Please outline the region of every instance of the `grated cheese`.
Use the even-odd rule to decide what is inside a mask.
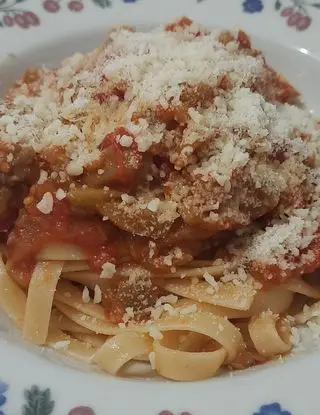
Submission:
[[[125,147],[129,147],[131,146],[133,142],[133,138],[132,137],[127,135],[124,135],[120,137],[119,142],[121,146]]]
[[[93,302],[94,304],[98,304],[101,303],[102,299],[102,293],[100,287],[97,285],[95,285],[94,290],[94,297]]]
[[[195,304],[193,304],[187,307],[180,308],[179,311],[180,315],[186,315],[191,314],[197,312],[197,305]]]
[[[155,242],[151,241],[149,241],[149,259],[151,259],[154,257],[156,250],[155,252],[156,246]]]
[[[52,212],[54,203],[53,197],[51,193],[50,192],[46,192],[43,196],[41,200],[36,205],[39,211],[44,214],[49,214]]]
[[[156,355],[154,351],[153,351],[149,353],[148,358],[150,362],[151,366],[151,367],[154,371],[156,368]]]
[[[57,172],[53,172],[50,174],[50,178],[55,180],[56,179],[57,179],[59,175]]]
[[[161,340],[163,339],[163,335],[162,334],[156,327],[152,326],[150,326],[149,329],[149,335],[155,340]]]
[[[87,286],[86,285],[83,289],[82,295],[82,299],[83,303],[89,303],[90,301],[90,294],[89,290]]]
[[[195,168],[193,173],[196,175],[201,175],[204,180],[208,180],[210,175],[218,182],[220,186],[224,186],[231,177],[233,171],[238,168],[244,167],[249,162],[249,154],[244,150],[245,146],[245,140],[240,140],[236,142],[228,137],[227,141],[222,141],[216,144],[221,146],[221,149],[218,149],[217,154],[211,157],[207,161],[203,161],[200,167]]]
[[[131,204],[136,202],[136,201],[135,197],[129,195],[124,193],[124,194],[121,195],[121,198],[124,203]]]
[[[217,84],[220,75],[232,71],[234,83],[239,86],[245,81],[255,76],[262,70],[263,64],[262,59],[243,55],[231,54],[216,39],[216,33],[211,32],[199,37],[191,37],[187,34],[185,39],[173,32],[163,32],[155,31],[146,33],[138,32],[133,33],[124,29],[110,34],[110,41],[105,52],[112,55],[114,59],[105,61],[103,69],[104,75],[117,81],[128,80],[131,85],[131,95],[137,97],[146,103],[154,103],[158,101],[165,104],[171,100],[175,103],[179,102],[183,86],[179,85],[183,82],[192,85],[196,83]]]
[[[230,187],[230,179],[235,169],[246,167],[251,149],[271,154],[275,150],[285,148],[287,153],[309,157],[315,150],[318,135],[314,120],[308,112],[293,105],[268,103],[261,94],[253,92],[247,87],[257,80],[265,78],[265,63],[262,55],[252,56],[241,51],[237,41],[231,41],[224,45],[218,41],[220,32],[205,30],[201,36],[194,36],[187,27],[177,32],[155,30],[150,32],[132,31],[123,28],[110,32],[107,42],[99,49],[85,55],[77,54],[62,62],[56,70],[42,69],[38,95],[25,97],[23,88],[9,107],[6,100],[1,101],[0,133],[3,141],[30,146],[38,153],[49,148],[59,147],[64,150],[66,163],[64,175],[81,176],[87,165],[99,159],[101,152],[99,147],[106,134],[121,125],[132,135],[124,134],[117,137],[119,144],[127,149],[135,142],[140,153],[147,151],[155,144],[162,143],[167,134],[166,124],[153,119],[153,112],[150,117],[148,110],[176,108],[182,104],[182,96],[186,85],[192,88],[203,85],[219,90],[221,78],[227,76],[230,88],[214,95],[205,108],[191,106],[186,112],[187,119],[180,148],[180,154],[176,155],[175,167],[181,168],[181,164],[190,162],[199,142],[212,142],[212,132],[217,130],[221,132],[214,149],[194,167],[194,174],[202,176],[204,180],[215,179],[222,186]],[[106,105],[101,105],[94,97],[101,92],[101,79],[105,79],[106,91],[125,83],[125,98],[124,102],[114,95],[108,98]],[[297,129],[304,133],[312,133],[316,138],[309,141],[294,136]],[[138,119],[132,120],[133,113],[142,114]],[[160,177],[165,178],[166,173],[160,169]],[[13,157],[11,153],[7,156],[10,163]],[[261,138],[265,139],[262,146]]]
[[[63,189],[59,188],[56,192],[56,198],[59,200],[64,200],[62,199],[66,198],[67,194]]]
[[[317,201],[310,209],[297,209],[293,211],[291,216],[277,220],[263,231],[257,232],[249,239],[248,247],[245,253],[246,258],[250,261],[262,261],[268,264],[278,264],[282,269],[293,268],[295,265],[289,261],[288,257],[298,257],[300,254],[300,250],[308,247],[312,241],[319,226],[318,219],[320,212],[320,208]]]
[[[106,279],[108,278],[112,278],[116,271],[116,267],[113,263],[107,262],[102,265],[102,271],[100,274],[100,278]]]
[[[40,171],[40,176],[38,180],[38,184],[42,184],[47,180],[48,176],[48,172],[43,170]]]
[[[127,307],[125,310],[125,312],[122,318],[123,323],[126,324],[131,320],[134,319],[134,311],[132,307]]]
[[[178,315],[178,311],[170,304],[167,303],[163,305],[163,307],[164,311],[168,312],[169,316],[176,316]]]
[[[167,303],[169,304],[173,304],[177,303],[178,299],[178,297],[176,295],[170,294],[166,296],[161,296],[157,301],[155,305],[156,308],[162,305],[163,304]]]
[[[205,273],[203,275],[204,280],[209,284],[214,291],[217,291],[219,288],[219,286],[217,282],[212,275],[210,275],[206,270]]]
[[[83,166],[73,161],[66,166],[66,172],[71,176],[78,176],[82,175],[83,171],[84,171]]]
[[[160,204],[161,203],[160,199],[156,198],[152,200],[147,204],[147,209],[151,211],[152,212],[157,212]]]
[[[52,347],[57,350],[63,349],[67,349],[71,342],[68,340],[62,340],[64,341],[60,341],[52,344]]]

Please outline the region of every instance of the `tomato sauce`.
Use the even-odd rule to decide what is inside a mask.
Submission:
[[[288,280],[288,279],[297,278],[305,274],[311,274],[320,267],[320,232],[319,229],[313,240],[308,247],[300,253],[299,257],[295,258],[290,261],[293,266],[287,269],[282,269],[277,265],[271,265],[256,261],[252,261],[248,266],[249,273],[264,285],[278,285]]]
[[[72,244],[82,248],[89,258],[89,263],[94,271],[100,271],[102,264],[108,261],[115,262],[115,250],[111,244],[108,244],[108,233],[104,224],[97,217],[82,217],[74,214],[67,199],[58,200],[54,197],[53,211],[49,214],[42,214],[36,206],[43,194],[49,191],[54,195],[56,190],[59,186],[51,182],[47,182],[42,185],[31,188],[30,195],[25,202],[25,207],[21,212],[13,230],[10,235],[8,241],[8,246],[10,262],[9,268],[12,270],[13,277],[16,277],[22,285],[27,286],[30,280],[31,274],[36,261],[36,255],[40,252],[43,247],[53,244]]]

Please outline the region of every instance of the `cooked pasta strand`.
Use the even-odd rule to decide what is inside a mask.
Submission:
[[[190,299],[215,305],[240,310],[248,310],[253,302],[256,291],[251,281],[247,282],[242,285],[236,286],[232,283],[226,283],[218,282],[215,288],[206,282],[198,282],[194,284],[192,281],[187,281],[174,279],[174,280],[165,281],[162,285],[166,290],[180,296],[185,297]],[[207,292],[212,289],[212,293]]]
[[[287,283],[283,284],[284,287],[293,292],[294,292],[305,295],[305,296],[316,299],[320,299],[320,290],[313,287],[305,281],[302,279],[292,279],[287,282]]]
[[[66,244],[60,244],[56,245],[49,245],[45,247],[41,250],[37,256],[38,261],[82,261],[87,259],[87,257],[84,253],[82,249],[74,245]]]
[[[125,333],[120,333],[108,339],[100,349],[96,353],[94,357],[94,361],[105,370],[112,375],[116,375],[125,364],[139,356],[150,353],[152,349],[152,343],[150,338],[146,335],[133,332],[129,332]]]
[[[154,342],[155,364],[155,368],[161,375],[167,378],[180,381],[192,381],[206,379],[216,375],[219,369],[225,361],[227,354],[225,349],[221,348],[212,352],[202,352],[194,353],[170,349],[162,345],[161,342]]]
[[[22,289],[10,278],[7,272],[1,256],[0,257],[0,306],[21,330],[23,324],[25,315],[26,303],[26,296]]]
[[[278,317],[269,313],[264,313],[257,317],[253,317],[250,321],[248,327],[251,338],[257,351],[263,356],[270,357],[289,352],[291,348],[291,343],[289,339],[290,327],[282,321],[282,325],[278,325],[281,321]]]
[[[37,344],[45,344],[48,333],[50,318],[53,300],[56,288],[63,266],[63,262],[39,262],[36,266],[32,275],[31,281],[29,286],[27,299],[25,316],[23,328],[23,337]]]

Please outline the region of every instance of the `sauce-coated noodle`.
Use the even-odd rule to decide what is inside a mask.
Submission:
[[[107,40],[101,47],[85,55],[79,54],[66,60],[56,69],[29,69],[0,102],[0,221],[1,225],[0,306],[21,331],[24,338],[37,345],[46,345],[61,354],[100,368],[112,375],[132,375],[131,368],[145,366],[170,380],[191,381],[209,378],[222,371],[246,368],[290,352],[296,328],[289,325],[312,324],[320,312],[320,291],[315,272],[320,266],[319,122],[306,110],[297,105],[299,92],[267,64],[263,54],[252,47],[250,39],[242,30],[212,31],[201,27],[184,17],[160,30],[145,32],[124,27],[109,31]]]

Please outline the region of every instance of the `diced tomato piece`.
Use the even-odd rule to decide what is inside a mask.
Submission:
[[[133,135],[128,132],[124,127],[116,128],[114,132],[107,134],[100,146],[100,150],[102,151],[102,158],[111,165],[107,167],[115,170],[110,178],[110,182],[119,182],[123,184],[131,183],[134,179],[136,174],[140,171],[143,165],[143,157],[142,153],[138,151],[137,145],[134,139]],[[118,141],[120,137],[125,135],[133,138],[131,146],[127,148],[122,146]]]
[[[251,49],[251,44],[250,39],[246,33],[244,31],[240,30],[238,33],[237,39],[239,43],[239,48],[242,49]]]

